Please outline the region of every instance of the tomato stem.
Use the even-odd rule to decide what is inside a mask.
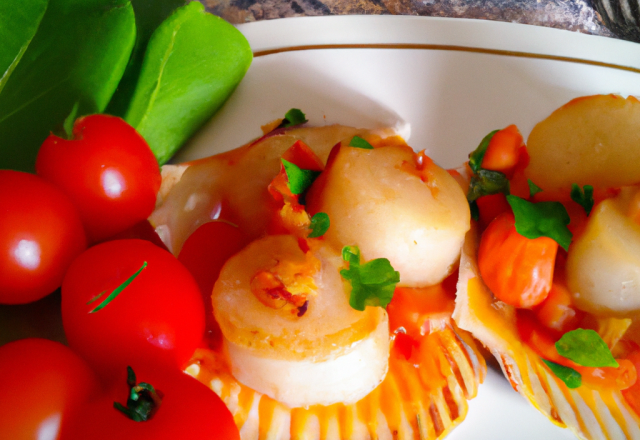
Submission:
[[[137,381],[135,373],[129,365],[127,368],[127,383],[130,387],[130,391],[126,407],[118,402],[114,402],[113,407],[121,412],[130,419],[136,422],[141,422],[150,420],[157,413],[162,401],[162,393],[158,391],[150,384],[143,382],[136,384]]]

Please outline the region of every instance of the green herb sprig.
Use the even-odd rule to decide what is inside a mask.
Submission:
[[[389,260],[385,258],[380,258],[372,260],[364,264],[360,263],[360,250],[355,246],[345,246],[342,251],[343,260],[349,263],[348,269],[344,269],[340,271],[341,276],[350,282],[352,288],[350,298],[350,306],[356,310],[363,311],[366,306],[375,306],[386,307],[392,299],[395,288],[400,279],[400,274],[391,265]]]

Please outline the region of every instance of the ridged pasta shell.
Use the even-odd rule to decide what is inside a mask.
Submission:
[[[304,440],[318,439],[327,440],[364,440],[368,439],[429,440],[443,438],[465,418],[468,408],[467,400],[475,397],[479,384],[485,379],[486,365],[472,338],[450,320],[443,325],[441,321],[432,325],[433,331],[423,337],[430,338],[429,365],[414,366],[404,358],[392,355],[389,364],[389,371],[382,383],[362,400],[350,405],[339,404],[291,409],[237,382],[233,377],[221,352],[209,349],[199,349],[185,371],[215,391],[225,402],[233,415],[243,440],[272,440],[281,439]],[[444,378],[443,385],[433,386],[433,374]]]
[[[535,352],[520,340],[515,324],[514,308],[496,300],[480,278],[477,260],[478,239],[476,230],[473,226],[466,238],[461,260],[456,306],[453,316],[459,327],[470,332],[491,351],[498,361],[505,375],[514,389],[522,395],[536,408],[557,425],[571,429],[578,438],[585,439],[640,439],[640,417],[628,406],[620,391],[596,391],[583,386],[572,390],[550,372]]]

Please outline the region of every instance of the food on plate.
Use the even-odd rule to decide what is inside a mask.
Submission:
[[[158,206],[149,219],[174,255],[194,246],[189,237],[205,225],[218,222],[238,229],[249,244],[230,258],[222,268],[212,294],[213,310],[219,329],[208,329],[214,334],[207,347],[198,350],[186,371],[218,393],[232,412],[243,439],[286,436],[293,438],[441,438],[465,418],[468,399],[474,397],[486,367],[472,339],[453,323],[457,261],[470,218],[463,191],[454,178],[422,153],[416,153],[391,130],[372,131],[335,125],[315,128],[300,127],[305,115],[293,109],[286,117],[264,127],[265,136],[233,151],[184,164],[164,166]],[[391,228],[368,217],[380,211],[380,206],[387,206]],[[332,203],[340,196],[340,185],[353,188],[351,204]],[[345,161],[361,162],[369,169],[344,176]],[[358,236],[345,224],[351,208],[354,222],[368,231]],[[443,247],[441,259],[426,251]],[[403,248],[392,250],[393,239]],[[427,212],[422,205],[427,203],[434,212]]]
[[[63,192],[41,177],[22,172],[7,170],[0,170],[0,246],[2,253],[0,265],[0,304],[23,304],[38,300],[51,293],[61,285],[65,272],[71,263],[86,247],[86,238],[78,211],[67,196]]]
[[[503,135],[518,130],[513,126],[490,133],[470,156],[468,171],[471,176],[468,197],[477,220],[467,237],[461,258],[456,309],[453,316],[458,325],[471,333],[493,353],[513,387],[555,424],[569,428],[580,438],[640,438],[640,383],[637,376],[640,365],[640,335],[638,324],[640,313],[640,291],[637,286],[637,274],[640,270],[640,225],[638,221],[640,172],[632,165],[639,133],[640,103],[634,99],[609,94],[578,98],[564,105],[534,127],[525,146],[522,137]],[[496,150],[512,157],[507,167],[495,166]]]

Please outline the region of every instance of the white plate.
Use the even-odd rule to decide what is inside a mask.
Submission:
[[[236,147],[261,134],[260,125],[280,117],[291,107],[303,109],[313,125],[337,123],[371,128],[390,125],[400,127],[414,149],[427,149],[436,161],[446,167],[459,166],[489,131],[515,123],[526,137],[534,125],[556,108],[575,97],[588,94],[609,93],[640,95],[640,44],[533,26],[485,21],[399,16],[340,16],[284,19],[239,25],[257,55],[244,80],[224,107],[178,156],[177,161],[202,157]],[[515,392],[496,370],[490,369],[488,378],[471,404],[467,420],[449,436],[449,440],[472,439],[572,439],[572,434],[553,425]]]

